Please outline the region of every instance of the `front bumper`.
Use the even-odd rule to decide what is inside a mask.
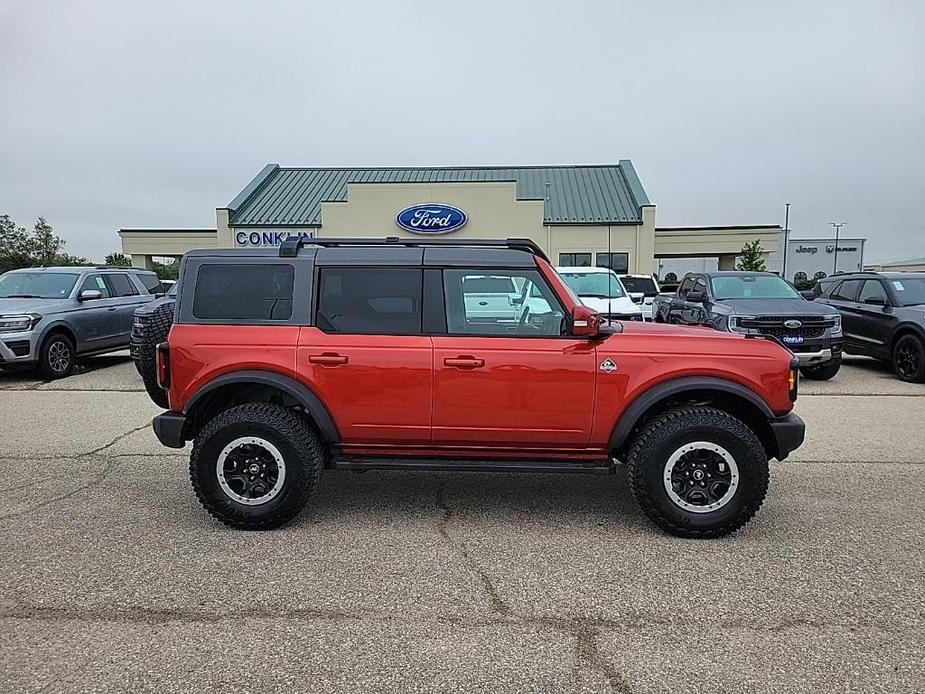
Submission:
[[[782,461],[788,457],[790,453],[803,444],[805,436],[805,423],[798,415],[791,413],[782,417],[771,419],[769,422],[775,450],[771,452],[775,458]]]
[[[162,445],[173,448],[184,448],[186,441],[184,435],[184,431],[186,423],[186,415],[180,412],[168,411],[154,417],[153,422],[153,427],[155,435]]]
[[[33,331],[0,333],[0,365],[12,365],[33,363],[38,361],[37,332]]]
[[[843,339],[840,334],[837,338],[826,336],[822,338],[808,339],[799,345],[791,345],[782,343],[794,356],[799,362],[800,366],[805,366],[823,363],[840,356],[842,352]]]

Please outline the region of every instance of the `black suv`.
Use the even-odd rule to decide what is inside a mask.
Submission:
[[[790,350],[799,361],[801,372],[805,377],[816,380],[828,380],[835,376],[840,368],[843,339],[840,314],[836,311],[814,303],[779,276],[770,272],[717,271],[686,274],[675,294],[659,294],[655,300],[655,322],[710,326],[718,330],[771,337]]]
[[[865,272],[837,275],[820,280],[814,291],[816,302],[835,308],[841,314],[845,340],[845,350],[851,353],[873,357],[892,364],[894,371],[901,380],[919,383],[925,382],[925,273],[884,272],[880,273]]]

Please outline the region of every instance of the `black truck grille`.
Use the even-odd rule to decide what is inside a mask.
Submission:
[[[5,342],[5,345],[12,351],[15,356],[19,357],[28,356],[30,349],[30,344],[28,340],[24,340],[22,341],[13,341]]]
[[[739,325],[744,328],[756,329],[763,335],[779,338],[786,336],[797,336],[807,339],[822,337],[826,330],[834,326],[834,321],[818,316],[762,316],[754,319],[740,320]],[[800,321],[801,327],[789,328],[784,325],[788,321]]]

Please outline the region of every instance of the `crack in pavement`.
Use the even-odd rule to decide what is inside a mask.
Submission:
[[[576,660],[579,664],[583,660],[591,668],[599,674],[603,676],[609,685],[612,692],[617,692],[621,694],[631,694],[632,691],[628,683],[612,664],[603,655],[600,651],[597,641],[599,634],[598,630],[586,623],[580,623],[577,628],[576,639]]]
[[[501,598],[489,576],[476,564],[463,545],[452,538],[448,531],[447,525],[453,514],[452,509],[446,504],[444,496],[445,484],[441,482],[436,491],[436,504],[444,512],[437,528],[439,533],[461,557],[468,568],[477,575],[484,589],[488,595],[491,609],[494,612],[505,615],[511,614],[511,609]]]

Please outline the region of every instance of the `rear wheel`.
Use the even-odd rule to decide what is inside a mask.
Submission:
[[[195,493],[206,510],[221,522],[236,528],[254,530],[270,529],[282,526],[299,514],[315,490],[324,461],[324,450],[318,437],[308,424],[296,414],[280,406],[258,403],[251,403],[232,408],[219,414],[206,425],[195,439],[190,462],[190,477]]]
[[[901,380],[916,383],[925,382],[925,343],[917,336],[913,334],[908,334],[901,337],[894,346],[892,362],[895,373]]]
[[[74,370],[76,356],[74,344],[68,336],[62,333],[56,333],[47,337],[42,344],[39,354],[39,372],[44,379],[51,380],[69,376]]]
[[[769,480],[768,457],[760,441],[750,428],[730,414],[710,407],[699,406],[679,409],[661,414],[647,423],[634,440],[627,459],[631,488],[641,508],[654,523],[671,534],[688,538],[713,538],[732,533],[747,522],[760,507],[766,494]]]
[[[819,364],[801,367],[800,372],[806,378],[813,380],[828,380],[834,377],[840,369],[841,363],[841,355]]]

